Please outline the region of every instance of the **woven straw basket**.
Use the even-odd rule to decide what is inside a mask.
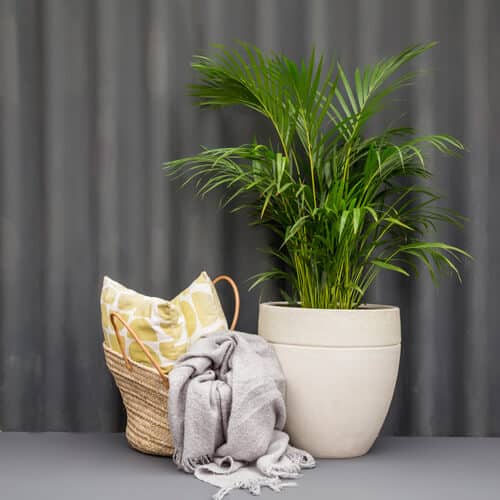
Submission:
[[[134,330],[130,328],[118,313],[111,313],[110,317],[122,354],[117,353],[103,344],[106,363],[120,392],[127,415],[126,434],[127,441],[131,447],[141,452],[153,455],[170,456],[174,453],[173,442],[168,423],[168,393],[169,385],[168,376],[162,372],[161,368],[148,351]],[[149,367],[133,361],[126,356],[123,341],[119,333],[117,322],[122,323],[144,352],[154,368]],[[229,276],[222,275],[213,280],[214,284],[223,280],[227,281],[233,289],[235,302],[233,321],[230,328],[234,329],[238,320],[240,304],[238,288],[233,280]]]

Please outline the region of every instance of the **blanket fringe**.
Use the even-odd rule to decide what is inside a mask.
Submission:
[[[273,478],[289,479],[293,479],[297,478],[301,476],[300,471],[301,470],[299,465],[294,463],[289,463],[285,465],[283,464],[270,464],[262,467],[261,472],[266,476]]]
[[[210,455],[204,455],[199,457],[193,458],[182,458],[182,451],[178,449],[174,449],[173,460],[177,467],[183,470],[188,473],[194,473],[195,469],[199,466],[208,464],[212,461]]]
[[[290,460],[293,463],[299,466],[300,469],[305,469],[314,468],[316,464],[314,459],[311,454],[302,450],[289,446],[286,455]]]
[[[301,470],[315,467],[315,460],[310,454],[302,450],[289,446],[285,455],[288,461],[282,461],[278,463],[265,464],[261,464],[261,472],[265,475],[272,478],[293,479],[301,477]]]
[[[285,487],[292,487],[296,486],[296,482],[284,482],[277,478],[258,478],[260,479],[255,479],[243,481],[239,481],[230,486],[221,488],[212,496],[212,500],[223,500],[228,493],[235,489],[247,489],[252,495],[256,496],[260,495],[262,487],[269,487],[272,491],[278,492]]]

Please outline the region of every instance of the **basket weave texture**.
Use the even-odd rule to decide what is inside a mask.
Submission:
[[[112,312],[110,318],[121,351],[121,355],[102,343],[107,367],[110,371],[120,392],[127,415],[127,421],[125,434],[129,444],[133,448],[143,453],[162,456],[172,456],[174,451],[173,439],[168,422],[168,378],[146,348],[136,333],[124,320],[119,314]],[[124,343],[119,332],[118,322],[122,324],[137,343],[151,363],[152,367],[135,362],[126,357]],[[214,284],[220,281],[226,281],[231,285],[234,295],[234,313],[231,330],[235,328],[239,316],[240,300],[238,288],[233,280],[224,274],[213,280]]]
[[[168,423],[168,390],[158,375],[156,370],[132,361],[130,361],[133,370],[128,369],[122,356],[103,344],[106,363],[120,392],[127,414],[126,437],[131,447],[141,452],[152,455],[171,456],[174,450],[172,437]]]

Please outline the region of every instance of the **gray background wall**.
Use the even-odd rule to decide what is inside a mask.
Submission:
[[[469,249],[477,259],[464,267],[463,286],[448,278],[436,290],[426,277],[411,281],[383,275],[369,298],[402,306],[404,347],[397,392],[384,432],[414,435],[500,435],[500,348],[497,282],[500,276],[498,223],[500,178],[496,163],[499,156],[500,66],[500,4],[493,0],[361,0],[357,1],[283,0],[140,0],[0,0],[0,235],[0,429],[7,430],[115,431],[122,428],[123,417],[117,393],[103,363],[98,308],[98,291],[104,273],[147,293],[171,297],[205,268],[212,276],[226,271],[242,284],[241,330],[255,331],[260,290],[248,294],[245,279],[264,268],[266,261],[254,249],[265,244],[266,235],[247,226],[247,219],[218,210],[216,197],[200,201],[162,175],[161,162],[198,150],[199,145],[231,144],[247,141],[261,124],[245,112],[199,112],[186,96],[185,85],[193,79],[189,64],[191,54],[206,52],[212,42],[231,43],[238,38],[297,57],[307,54],[313,44],[328,55],[336,55],[350,68],[377,60],[415,42],[438,40],[441,44],[418,63],[429,71],[397,106],[407,111],[404,121],[424,131],[453,133],[466,143],[470,151],[460,159],[431,158],[437,187],[448,196],[448,203],[471,219],[463,234],[445,227],[438,236]]]

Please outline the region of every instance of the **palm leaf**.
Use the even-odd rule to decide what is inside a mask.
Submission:
[[[298,63],[281,54],[266,54],[256,47],[241,42],[235,50],[218,45],[212,56],[194,56],[192,65],[200,80],[190,88],[201,107],[214,108],[239,105],[263,115],[274,127],[279,143],[260,144],[252,143],[236,147],[204,149],[198,154],[165,163],[166,172],[187,182],[194,182],[200,195],[219,192],[223,206],[230,205],[233,211],[248,210],[254,214],[253,224],[265,225],[279,239],[278,245],[269,252],[279,265],[256,276],[254,286],[270,279],[284,280],[304,307],[335,308],[354,308],[360,304],[366,292],[381,271],[397,272],[406,276],[418,274],[419,261],[437,283],[437,275],[450,271],[459,277],[458,261],[471,257],[464,250],[446,243],[429,241],[425,237],[441,223],[461,225],[461,216],[437,206],[440,197],[421,183],[432,176],[425,159],[427,150],[434,149],[441,154],[454,154],[464,148],[459,140],[444,134],[418,136],[412,128],[392,124],[373,136],[365,137],[366,125],[374,114],[381,110],[391,95],[414,80],[415,71],[400,72],[401,68],[431,47],[434,43],[411,46],[397,55],[355,70],[352,79],[337,60],[327,64],[313,49],[309,56]]]

